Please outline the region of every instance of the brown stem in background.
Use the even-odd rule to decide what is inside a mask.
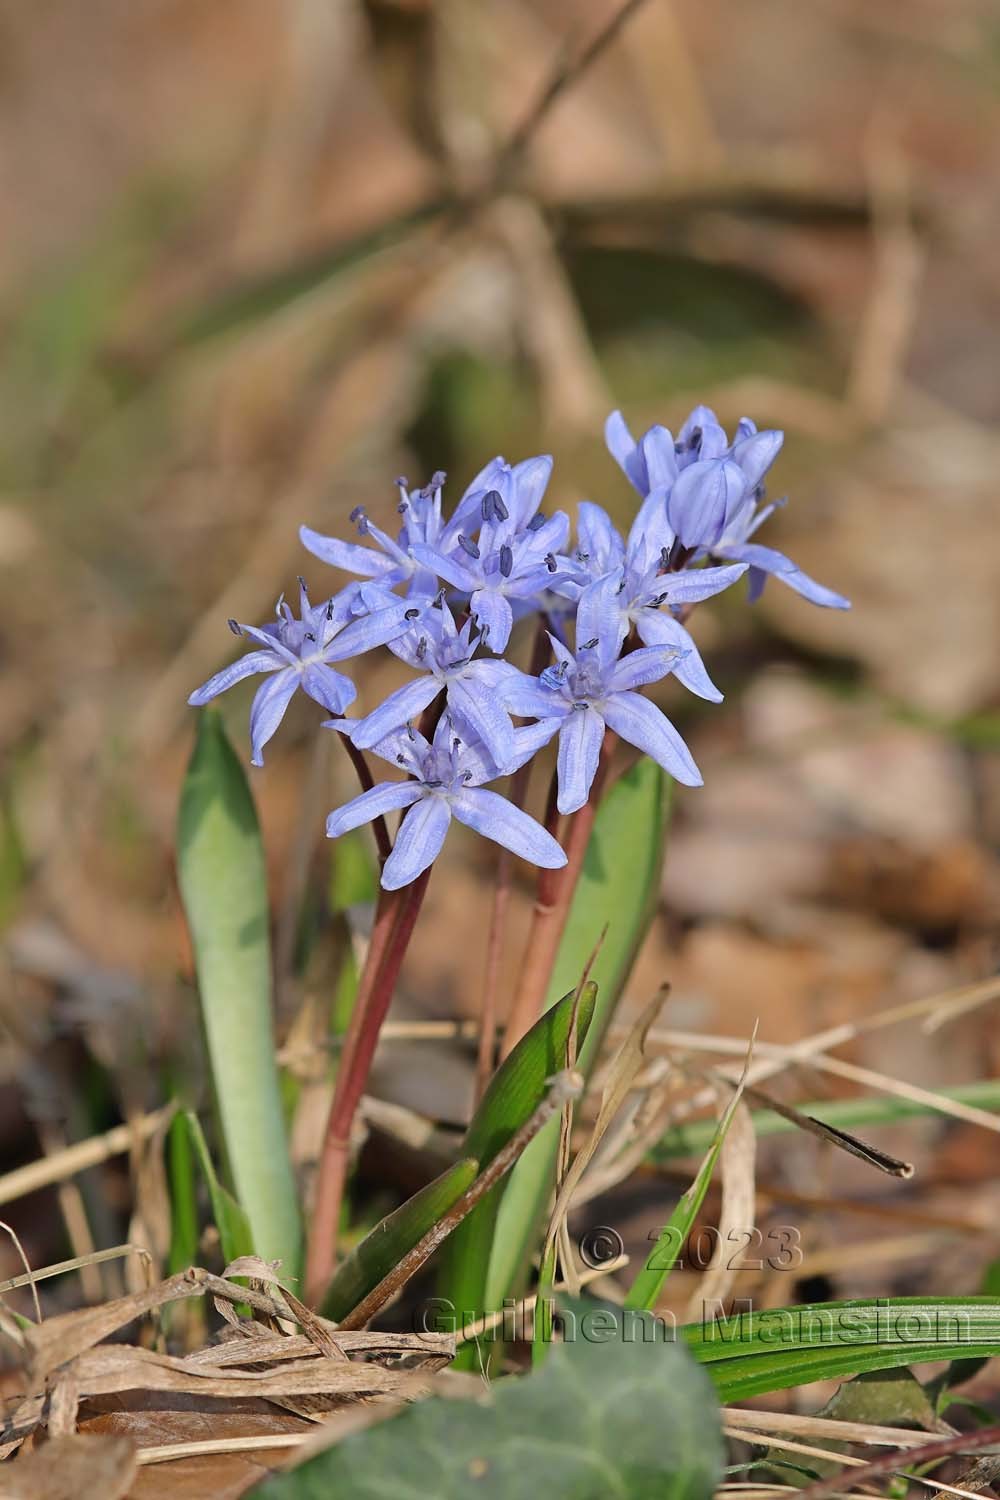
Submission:
[[[351,1128],[369,1073],[383,1022],[391,1003],[402,962],[416,922],[430,876],[430,868],[408,886],[387,894],[380,903],[365,968],[359,987],[339,1067],[318,1168],[316,1195],[307,1251],[305,1293],[306,1301],[318,1306],[334,1269],[341,1207],[349,1164]]]
[[[523,958],[519,984],[507,1024],[501,1055],[504,1059],[540,1015],[577,883],[581,872],[594,820],[617,741],[613,732],[606,731],[597,770],[588,801],[571,819],[566,845],[567,863],[560,871],[540,871],[532,924]]]

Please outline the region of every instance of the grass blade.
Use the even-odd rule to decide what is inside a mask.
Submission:
[[[226,1156],[237,1198],[246,1211],[256,1252],[266,1260],[281,1259],[284,1276],[297,1276],[301,1245],[299,1215],[286,1138],[272,1030],[269,916],[263,851],[255,809],[243,768],[230,745],[217,711],[209,710],[201,714],[197,739],[182,791],[178,827],[179,882],[194,949],[205,1035]]]

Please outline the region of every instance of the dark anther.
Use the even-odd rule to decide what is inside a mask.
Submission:
[[[422,636],[417,645],[415,654],[417,660],[422,662],[426,654],[428,644],[426,636]]]
[[[513,565],[513,553],[511,547],[505,544],[500,548],[499,559],[499,566],[502,577],[509,578],[511,574]]]
[[[589,650],[593,649],[598,645],[599,637],[595,637],[583,643],[579,649],[584,650]]]
[[[408,722],[406,725],[406,732],[411,742],[415,740],[415,735],[412,724]]]
[[[539,511],[532,518],[528,523],[526,528],[529,533],[537,532],[546,522],[546,518],[545,514]]]
[[[311,632],[306,632],[304,636],[304,640],[315,642],[316,638],[315,634]]]
[[[443,783],[440,779],[426,779],[424,783],[428,788],[437,788],[441,787]]]
[[[326,618],[328,622],[333,619],[334,611],[334,602],[332,598],[327,604],[326,613]]]
[[[419,608],[415,607],[406,610],[404,613],[404,618],[409,621],[419,617],[421,612]]]
[[[406,765],[406,756],[402,753],[398,753],[395,758],[397,763],[401,765]]]
[[[575,554],[576,559],[579,563],[584,564],[589,561],[589,554],[578,547]]]
[[[461,533],[458,537],[458,542],[463,551],[472,558],[478,560],[480,557],[480,551],[477,545]]]
[[[660,549],[660,565],[662,571],[668,571],[670,566],[670,550],[665,546]]]
[[[544,560],[547,570],[551,573],[557,572],[557,564],[554,556],[551,552],[546,555]]]
[[[452,741],[451,752],[453,756],[461,749],[462,743],[461,739],[456,736]]]
[[[462,781],[466,784],[472,780],[473,774],[472,769],[467,769],[462,774]]]
[[[234,635],[241,636],[243,632],[241,627],[237,621],[233,618],[230,618],[227,623],[229,628]]]
[[[499,492],[495,489],[486,492],[482,499],[482,514],[484,522],[493,519],[503,522],[509,518],[509,513]]]
[[[432,475],[429,484],[429,488],[433,490],[442,488],[446,481],[447,475],[445,471],[437,470]]]
[[[703,431],[700,426],[696,426],[692,431],[689,438],[689,448],[694,449],[699,448],[703,437]]]
[[[359,505],[353,508],[349,515],[350,522],[356,523],[366,518],[366,513],[363,506]]]

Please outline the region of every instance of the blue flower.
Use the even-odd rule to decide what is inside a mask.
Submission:
[[[827,607],[849,609],[849,600],[813,580],[781,552],[750,542],[750,538],[778,506],[764,503],[764,477],[782,447],[783,433],[773,430],[759,431],[750,419],[741,419],[732,445],[712,410],[704,406],[695,408],[681,428],[676,443],[668,429],[654,425],[636,443],[620,412],[611,413],[605,431],[607,446],[645,502],[663,508],[671,535],[668,550],[671,568],[678,570],[707,556],[749,566],[750,598],[754,601],[759,596],[770,573],[812,602]]]
[[[297,620],[283,597],[278,602],[275,623],[256,627],[229,621],[232,631],[258,642],[263,649],[251,651],[214,675],[188,698],[189,705],[202,706],[246,677],[260,673],[269,674],[255,694],[249,716],[253,765],[263,765],[263,748],[276,731],[292,696],[299,687],[331,713],[341,715],[357,695],[353,682],[330,666],[390,641],[427,607],[395,596],[373,586],[353,584],[323,604],[311,605],[305,583],[300,579],[300,616]]]
[[[459,630],[447,604],[428,610],[417,624],[389,644],[391,651],[424,675],[396,690],[377,708],[355,724],[351,739],[360,749],[370,748],[424,711],[444,690],[449,711],[460,734],[480,740],[502,771],[514,754],[514,733],[511,721],[498,694],[503,680],[514,668],[497,658],[474,659],[479,640],[474,634],[471,618]]]
[[[511,467],[499,458],[485,468],[466,494],[478,498],[479,516],[466,513],[463,530],[457,536],[458,547],[449,553],[440,546],[415,545],[414,557],[469,599],[470,611],[486,643],[495,654],[503,653],[509,640],[514,617],[512,602],[533,600],[556,583],[560,568],[556,556],[565,545],[569,531],[569,517],[560,511],[547,518],[538,509],[553,465],[550,456],[538,456]]]
[[[501,773],[482,744],[459,737],[449,715],[442,716],[432,743],[412,727],[396,731],[374,747],[376,755],[406,770],[409,780],[379,783],[329,815],[326,834],[332,839],[390,811],[407,809],[380,878],[383,888],[393,890],[409,884],[431,865],[441,849],[453,817],[521,857],[544,868],[560,868],[566,864],[566,855],[555,839],[530,816],[496,793],[483,789],[483,784],[496,779]],[[514,750],[508,771],[524,764],[551,735],[546,726],[530,725],[514,730]],[[354,726],[335,720],[332,726],[351,735]]]
[[[360,534],[369,544],[344,542],[338,538],[325,536],[303,525],[299,533],[303,545],[320,560],[345,571],[376,580],[387,588],[406,583],[410,593],[431,596],[436,593],[438,585],[434,574],[416,560],[411,549],[415,543],[439,546],[446,552],[453,546],[462,523],[463,505],[467,511],[467,495],[449,523],[442,518],[442,489],[446,476],[438,470],[426,487],[410,490],[405,479],[396,480],[400,495],[398,513],[404,519],[396,541],[370,521],[363,507],[355,507],[350,516]]]
[[[721,701],[722,696],[709,677],[692,637],[671,611],[680,610],[717,594],[735,582],[748,569],[746,564],[668,571],[673,538],[663,504],[655,491],[637,513],[626,544],[602,507],[588,502],[580,502],[578,558],[593,582],[608,580],[615,614],[619,648],[634,628],[645,646],[675,646],[681,654],[674,669],[676,677],[690,690],[709,701]]]
[[[682,653],[673,645],[642,647],[619,659],[621,644],[612,580],[603,580],[585,589],[578,603],[576,626],[576,653],[550,635],[557,661],[536,679],[518,671],[503,683],[504,704],[515,714],[536,719],[559,737],[557,764],[559,812],[572,813],[586,803],[596,771],[606,726],[651,757],[679,781],[694,786],[703,782],[684,741],[664,714],[634,689],[657,681],[675,670]]]

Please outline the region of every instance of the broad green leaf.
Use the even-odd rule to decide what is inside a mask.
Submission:
[[[465,1157],[450,1167],[393,1212],[383,1218],[343,1261],[332,1280],[324,1297],[321,1310],[325,1317],[338,1321],[359,1304],[442,1217],[471,1185],[478,1174],[479,1164],[474,1158]]]
[[[584,1042],[598,1003],[596,987],[592,981],[584,987],[577,1006],[575,989],[570,991],[535,1023],[496,1072],[469,1126],[462,1146],[463,1154],[474,1157],[484,1169],[535,1111],[545,1095],[547,1080],[564,1067],[570,1027],[576,1009],[578,1042]],[[489,1253],[502,1183],[491,1190],[450,1236],[442,1251],[441,1295],[451,1301],[464,1324],[481,1316]],[[472,1367],[478,1359],[474,1347],[467,1345],[460,1353],[459,1364]]]
[[[580,1053],[579,1066],[585,1074],[592,1067],[639,948],[656,911],[673,782],[647,757],[618,781],[600,805],[549,988],[548,1006],[575,984],[606,923],[608,931],[590,974],[600,991],[594,1020]],[[526,1150],[511,1173],[502,1196],[491,1250],[485,1306],[494,1310],[511,1293],[538,1239],[554,1180],[560,1123],[553,1119]]]
[[[634,1280],[625,1299],[625,1306],[631,1309],[655,1309],[666,1280],[676,1261],[676,1253],[688,1238],[701,1207],[713,1175],[716,1163],[740,1098],[739,1091],[733,1098],[718,1124],[712,1142],[691,1186],[683,1193],[645,1264]]]
[[[201,713],[196,744],[182,790],[178,829],[179,883],[193,943],[206,1042],[225,1150],[237,1198],[247,1213],[256,1253],[268,1260],[281,1259],[283,1276],[297,1276],[301,1242],[298,1206],[286,1138],[272,1030],[270,942],[264,857],[255,809],[243,768],[229,743],[217,711]]]
[[[473,1494],[487,1500],[518,1500],[537,1493],[547,1500],[597,1500],[627,1496],[631,1500],[709,1500],[722,1473],[723,1447],[718,1415],[710,1386],[679,1345],[667,1342],[650,1327],[648,1341],[624,1339],[614,1310],[590,1307],[575,1323],[573,1341],[553,1346],[549,1360],[531,1375],[505,1377],[490,1388],[488,1402],[430,1398],[372,1429],[349,1436],[295,1470],[269,1478],[253,1494],[260,1500],[322,1500],[341,1495],[357,1500],[385,1500],[386,1496],[463,1500]]]
[[[254,1254],[254,1244],[247,1216],[240,1204],[219,1181],[199,1120],[191,1111],[177,1118],[186,1129],[189,1142],[193,1147],[208,1188],[214,1222],[218,1232],[223,1256],[227,1264],[241,1257]]]
[[[991,1357],[1000,1353],[1000,1298],[933,1298],[905,1297],[863,1301],[849,1301],[762,1310],[739,1310],[739,1303],[727,1317],[715,1316],[722,1309],[706,1308],[704,1322],[679,1329],[693,1356],[707,1368],[721,1400],[727,1402],[801,1384],[931,1361]]]
[[[929,1431],[937,1429],[937,1417],[932,1401],[924,1387],[908,1369],[900,1367],[881,1371],[863,1372],[842,1384],[831,1399],[816,1415],[849,1422],[881,1426],[908,1426]]]

